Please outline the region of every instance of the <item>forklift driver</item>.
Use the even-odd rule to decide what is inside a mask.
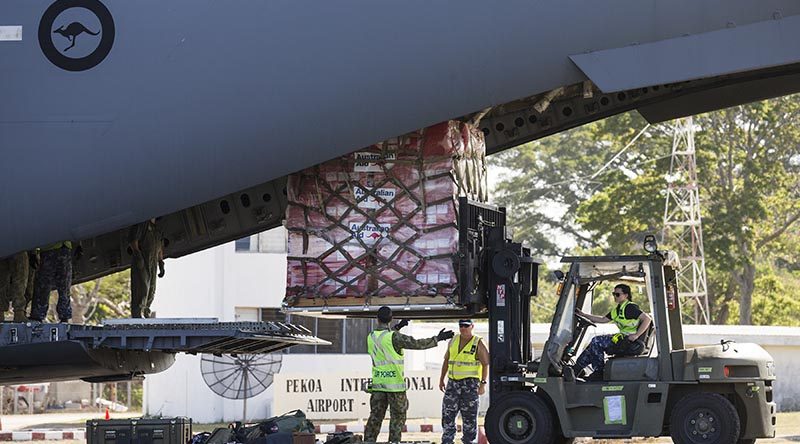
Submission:
[[[587,348],[581,353],[573,367],[576,376],[580,376],[583,369],[591,364],[593,372],[587,379],[595,381],[603,379],[603,371],[605,363],[604,354],[636,356],[645,348],[644,337],[651,323],[651,317],[642,311],[637,305],[631,302],[631,288],[623,283],[614,287],[613,295],[616,306],[612,311],[604,316],[600,316],[584,313],[580,309],[576,309],[577,314],[597,323],[615,322],[621,332],[614,335],[602,335],[594,337]]]

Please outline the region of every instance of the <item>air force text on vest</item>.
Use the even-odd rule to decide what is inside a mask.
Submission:
[[[306,378],[286,379],[285,393],[319,393],[321,397],[309,399],[306,408],[307,412],[318,412],[322,413],[335,412],[353,412],[356,400],[352,397],[348,397],[348,393],[357,394],[365,393],[370,385],[371,378],[336,378],[336,387],[326,387],[333,381],[316,378]],[[412,391],[432,391],[434,387],[432,378],[428,376],[421,376],[417,377],[405,377],[406,389]],[[339,391],[341,396],[337,397],[326,397],[322,394]]]

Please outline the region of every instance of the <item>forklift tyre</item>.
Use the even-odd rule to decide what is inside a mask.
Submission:
[[[558,444],[561,437],[560,431],[556,430],[556,423],[552,411],[545,401],[532,392],[513,392],[504,395],[490,405],[485,418],[485,425],[488,441],[493,444]]]
[[[736,443],[739,439],[741,427],[739,416],[734,406],[728,399],[716,393],[704,392],[687,394],[677,402],[670,417],[670,434],[675,444],[717,444]]]

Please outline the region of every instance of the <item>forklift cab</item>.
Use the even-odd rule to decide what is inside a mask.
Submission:
[[[653,290],[647,279],[654,267],[662,268],[661,262],[654,263],[649,256],[635,256],[619,257],[565,257],[562,262],[571,263],[567,276],[562,275],[559,287],[559,302],[551,327],[550,337],[545,347],[545,353],[549,362],[548,373],[554,376],[562,375],[569,380],[574,380],[577,375],[571,374],[573,363],[581,349],[588,344],[587,333],[597,325],[591,320],[576,313],[577,309],[590,313],[593,304],[605,302],[605,295],[615,284],[624,283],[644,291],[635,297],[635,302],[643,312],[651,313],[655,311],[652,302]],[[644,344],[642,351],[617,353],[608,359],[602,381],[656,379],[658,368],[657,358],[650,358],[655,340],[655,320],[641,338]],[[602,309],[606,311],[614,308],[614,303]],[[579,383],[584,381],[578,377]]]
[[[501,227],[489,229],[487,247],[482,255],[486,279],[479,288],[486,288],[491,344],[490,403],[485,419],[487,438],[494,444],[564,444],[576,437],[617,438],[671,436],[676,443],[707,444],[751,444],[758,438],[774,437],[776,406],[772,398],[772,384],[775,378],[773,358],[758,344],[735,344],[724,340],[717,344],[686,348],[684,343],[674,261],[666,254],[656,251],[654,239],[646,255],[577,257],[566,257],[561,261],[569,264],[569,271],[560,277],[559,296],[547,340],[538,361],[531,358],[529,329],[531,296],[536,293],[536,264],[520,244],[514,243]],[[634,302],[651,315],[653,327],[648,340],[650,346],[636,356],[612,357],[606,363],[602,381],[584,381],[570,374],[570,366],[585,343],[592,321],[576,315],[576,308],[591,312],[589,304],[618,281],[642,288],[641,294],[634,297]],[[607,306],[595,314],[606,313]]]

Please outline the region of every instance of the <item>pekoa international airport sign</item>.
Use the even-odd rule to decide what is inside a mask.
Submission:
[[[364,371],[338,374],[280,373],[275,375],[274,386],[274,412],[278,414],[297,409],[303,410],[310,419],[323,419],[366,420],[369,415],[369,404],[370,394],[365,391],[370,381],[369,368]],[[438,386],[439,371],[405,372],[409,405],[408,418],[440,417],[442,396]]]

